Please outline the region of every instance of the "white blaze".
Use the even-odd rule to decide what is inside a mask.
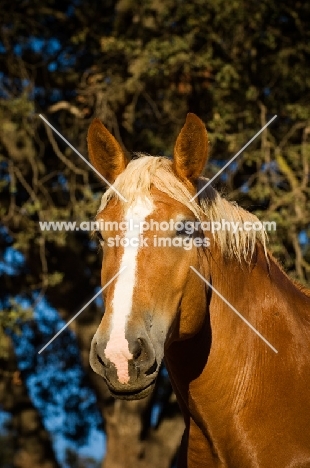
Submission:
[[[125,220],[128,226],[124,236],[125,245],[120,267],[121,270],[125,265],[126,269],[117,277],[112,304],[111,333],[105,351],[105,356],[115,365],[119,382],[124,384],[129,382],[128,362],[133,356],[129,350],[128,342],[125,336],[125,332],[127,321],[132,309],[133,292],[135,284],[137,258],[139,247],[138,238],[140,238],[141,228],[146,217],[152,213],[153,207],[151,200],[147,199],[142,200],[138,199],[137,203],[130,207],[125,214]],[[132,246],[130,243],[131,239],[136,239]]]

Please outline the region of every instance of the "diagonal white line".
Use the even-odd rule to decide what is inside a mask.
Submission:
[[[278,353],[277,349],[273,347],[267,339],[263,337],[253,325],[239,312],[227,301],[225,297],[216,290],[196,269],[192,266],[189,267],[209,286],[237,315],[255,332],[275,353]]]
[[[231,160],[227,162],[223,168],[218,171],[216,175],[207,182],[190,200],[190,202],[191,202],[207,187],[228,167],[244,150],[244,149],[252,143],[257,136],[261,134],[266,127],[278,116],[276,115],[271,119],[262,127],[260,131],[258,131],[252,139],[247,142]]]
[[[127,266],[123,266],[102,288],[95,294],[91,300],[86,303],[78,313],[67,322],[65,326],[61,328],[53,338],[38,352],[38,354],[42,353],[48,345],[60,335],[64,329],[68,327],[73,320],[83,311],[84,311],[87,306],[96,298],[97,298],[108,285],[112,283],[115,278],[122,273],[122,272],[126,267]]]
[[[64,141],[65,141],[68,146],[96,173],[106,184],[114,190],[123,201],[127,202],[127,201],[124,196],[120,194],[118,190],[105,179],[102,175],[76,148],[55,129],[46,119],[42,114],[39,114],[39,116],[56,134]]]

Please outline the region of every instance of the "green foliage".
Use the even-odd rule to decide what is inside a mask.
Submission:
[[[9,308],[5,310],[0,311],[0,359],[4,359],[7,360],[9,356],[9,339],[4,331],[8,330],[17,335],[21,335],[21,330],[22,324],[32,318],[32,310],[24,307],[14,299],[10,299],[9,303]]]

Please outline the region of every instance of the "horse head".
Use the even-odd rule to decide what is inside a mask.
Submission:
[[[176,141],[173,161],[162,157],[143,156],[128,162],[120,145],[99,120],[95,119],[90,126],[88,134],[89,157],[94,167],[111,186],[104,195],[96,219],[99,224],[98,233],[103,252],[101,279],[105,308],[104,315],[92,341],[90,359],[93,370],[104,378],[113,396],[125,399],[136,399],[145,397],[152,391],[166,348],[175,341],[184,340],[195,335],[201,327],[205,316],[206,286],[190,267],[200,268],[200,252],[208,246],[198,223],[200,214],[198,202],[190,200],[195,194],[198,179],[202,172],[207,159],[208,145],[207,132],[201,120],[193,114],[188,114],[185,124]]]

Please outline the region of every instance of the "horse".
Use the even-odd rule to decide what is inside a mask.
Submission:
[[[266,248],[266,235],[263,229],[208,230],[208,222],[250,223],[257,223],[257,217],[221,196],[202,175],[208,156],[208,137],[204,123],[194,114],[189,114],[176,140],[173,159],[140,154],[129,162],[121,146],[99,119],[93,120],[88,130],[88,150],[91,163],[107,182],[108,187],[102,197],[96,220],[101,225],[97,232],[103,252],[101,277],[105,312],[91,343],[90,366],[104,379],[113,398],[131,400],[145,397],[152,392],[163,358],[185,422],[185,428],[178,459],[178,468],[310,468],[310,292],[290,279]]]

